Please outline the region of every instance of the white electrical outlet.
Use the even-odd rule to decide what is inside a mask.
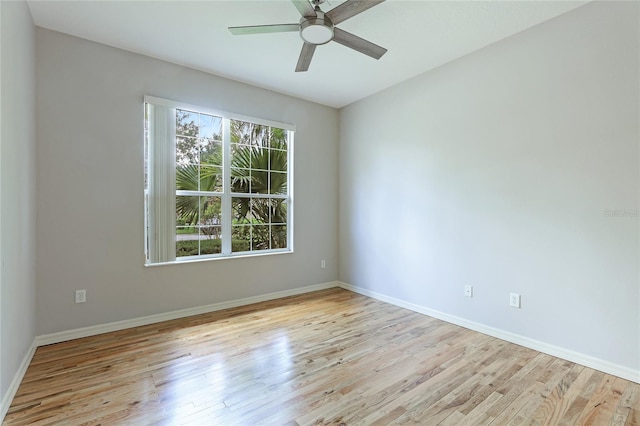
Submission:
[[[326,263],[324,259],[322,260],[321,261],[321,267],[322,269],[326,268]]]
[[[473,286],[471,285],[465,285],[464,288],[464,296],[470,298],[474,297],[473,296]]]
[[[84,290],[76,290],[75,293],[75,303],[82,303],[86,302],[86,290],[82,289]]]
[[[520,308],[521,306],[521,298],[520,294],[514,293],[510,293],[510,305],[511,307]]]

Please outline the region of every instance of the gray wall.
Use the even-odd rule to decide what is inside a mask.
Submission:
[[[111,322],[329,282],[337,280],[337,110],[156,60],[44,29],[37,28],[37,200],[38,206],[37,231],[38,335]],[[295,253],[144,268],[143,237],[143,126],[142,101],[145,94],[296,125],[295,146]],[[74,304],[74,289],[87,289],[87,304]],[[326,259],[326,269],[320,269],[320,259]]]
[[[7,391],[36,336],[35,226],[36,209],[35,204],[36,184],[35,177],[35,29],[26,2],[4,2],[0,3],[1,15],[1,90],[0,182],[0,400],[4,401]]]
[[[639,222],[639,4],[635,2],[597,2],[575,10],[340,110],[339,278],[346,283],[387,296],[639,371],[640,365]],[[509,292],[522,294],[522,310],[508,307]],[[472,299],[463,298],[463,285],[472,283],[475,293]]]

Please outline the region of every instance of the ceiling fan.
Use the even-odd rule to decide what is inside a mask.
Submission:
[[[384,1],[385,0],[348,0],[324,14],[318,6],[326,0],[291,0],[302,16],[299,23],[250,26],[229,27],[230,32],[235,35],[257,34],[298,31],[304,43],[295,70],[297,72],[307,71],[314,53],[317,46],[333,41],[355,50],[376,59],[382,57],[388,50],[334,26],[340,23]]]

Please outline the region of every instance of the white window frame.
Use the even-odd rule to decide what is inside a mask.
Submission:
[[[175,110],[180,109],[215,116],[222,118],[223,168],[223,192],[193,191],[175,190],[175,148],[176,134],[175,123],[169,133],[168,140],[172,141],[174,156],[172,161],[173,169],[172,173],[173,191],[167,191],[166,194],[173,205],[173,224],[172,241],[167,242],[169,249],[173,251],[173,257],[167,260],[151,261],[151,244],[155,240],[151,226],[154,219],[149,208],[149,187],[152,179],[149,175],[144,195],[145,266],[149,266],[180,263],[208,260],[267,255],[293,252],[294,208],[293,196],[294,190],[294,162],[294,141],[295,125],[217,110],[209,108],[151,96],[144,96],[143,108],[148,104],[170,108],[175,116]],[[230,126],[231,120],[243,121],[255,124],[283,129],[287,131],[287,194],[269,194],[239,193],[231,192],[231,137]],[[286,199],[287,213],[287,248],[237,252],[232,252],[232,197]],[[176,196],[183,195],[204,196],[208,195],[221,197],[222,237],[221,253],[187,256],[176,258],[175,253],[176,234],[175,219],[175,210]],[[147,158],[149,153],[145,152],[145,165],[150,164],[151,160]],[[149,136],[145,133],[145,145]],[[146,149],[151,150],[152,141]],[[145,177],[148,172],[145,168]]]

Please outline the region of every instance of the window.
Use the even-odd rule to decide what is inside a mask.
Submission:
[[[292,158],[293,126],[218,112],[151,97],[145,97],[145,251],[147,264],[251,254],[292,251]]]

